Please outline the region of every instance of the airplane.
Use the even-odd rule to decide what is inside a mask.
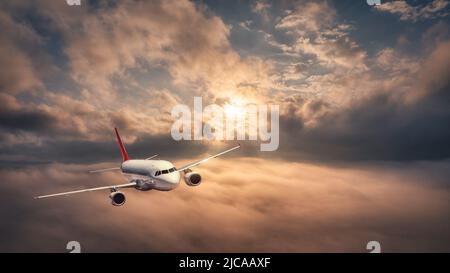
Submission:
[[[115,133],[122,157],[122,163],[120,167],[111,168],[89,171],[91,173],[99,173],[113,171],[120,171],[126,178],[130,182],[123,184],[85,189],[33,197],[36,199],[40,199],[58,196],[65,196],[79,193],[103,190],[110,190],[110,197],[112,205],[117,206],[123,206],[126,200],[125,194],[119,191],[119,189],[126,188],[135,188],[136,190],[145,191],[151,190],[168,191],[175,189],[179,184],[181,173],[183,173],[185,183],[189,186],[196,186],[200,185],[202,178],[200,174],[190,169],[211,159],[240,148],[240,144],[229,149],[195,162],[185,165],[180,168],[176,168],[171,162],[164,160],[153,160],[159,155],[155,155],[145,159],[130,159],[117,129],[114,127]]]

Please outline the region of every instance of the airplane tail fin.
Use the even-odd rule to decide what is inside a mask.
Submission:
[[[130,160],[129,159],[129,157],[126,151],[120,136],[118,132],[117,128],[113,128],[115,129],[115,133],[117,138],[117,141],[119,145],[121,152],[123,160],[124,161]]]

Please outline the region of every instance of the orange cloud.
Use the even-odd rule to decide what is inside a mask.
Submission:
[[[128,199],[124,207],[114,207],[109,204],[108,193],[89,193],[82,195],[44,200],[31,200],[33,195],[82,187],[122,183],[120,174],[89,175],[83,172],[89,167],[78,165],[54,165],[30,168],[19,173],[5,170],[0,171],[4,182],[1,187],[2,198],[18,208],[16,216],[8,218],[7,230],[15,230],[15,234],[9,238],[10,243],[0,244],[1,251],[51,251],[64,252],[64,244],[70,240],[79,240],[86,252],[107,251],[133,252],[212,251],[304,252],[366,252],[365,246],[368,241],[379,240],[383,251],[448,251],[449,241],[447,216],[450,210],[450,193],[442,182],[447,176],[443,163],[418,164],[406,167],[402,166],[384,165],[368,167],[361,165],[357,167],[348,166],[334,167],[249,158],[236,158],[232,159],[216,159],[198,168],[204,179],[200,187],[189,187],[182,183],[176,190],[169,192],[137,192],[133,190],[124,190]],[[9,216],[8,209],[1,209],[2,217]]]

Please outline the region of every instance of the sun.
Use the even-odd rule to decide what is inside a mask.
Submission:
[[[231,99],[230,102],[224,105],[224,111],[227,117],[235,117],[244,114],[245,103],[242,99],[236,98],[235,99]]]
[[[225,114],[230,117],[234,117],[237,116],[242,113],[243,110],[239,107],[232,105],[225,105]]]

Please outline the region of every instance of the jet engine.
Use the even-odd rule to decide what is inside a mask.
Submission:
[[[192,186],[196,186],[200,185],[201,181],[201,175],[195,172],[189,172],[185,174],[184,179],[187,185]]]
[[[110,194],[110,197],[112,205],[117,206],[122,206],[125,202],[126,201],[125,194],[121,192],[117,191],[115,191]]]

